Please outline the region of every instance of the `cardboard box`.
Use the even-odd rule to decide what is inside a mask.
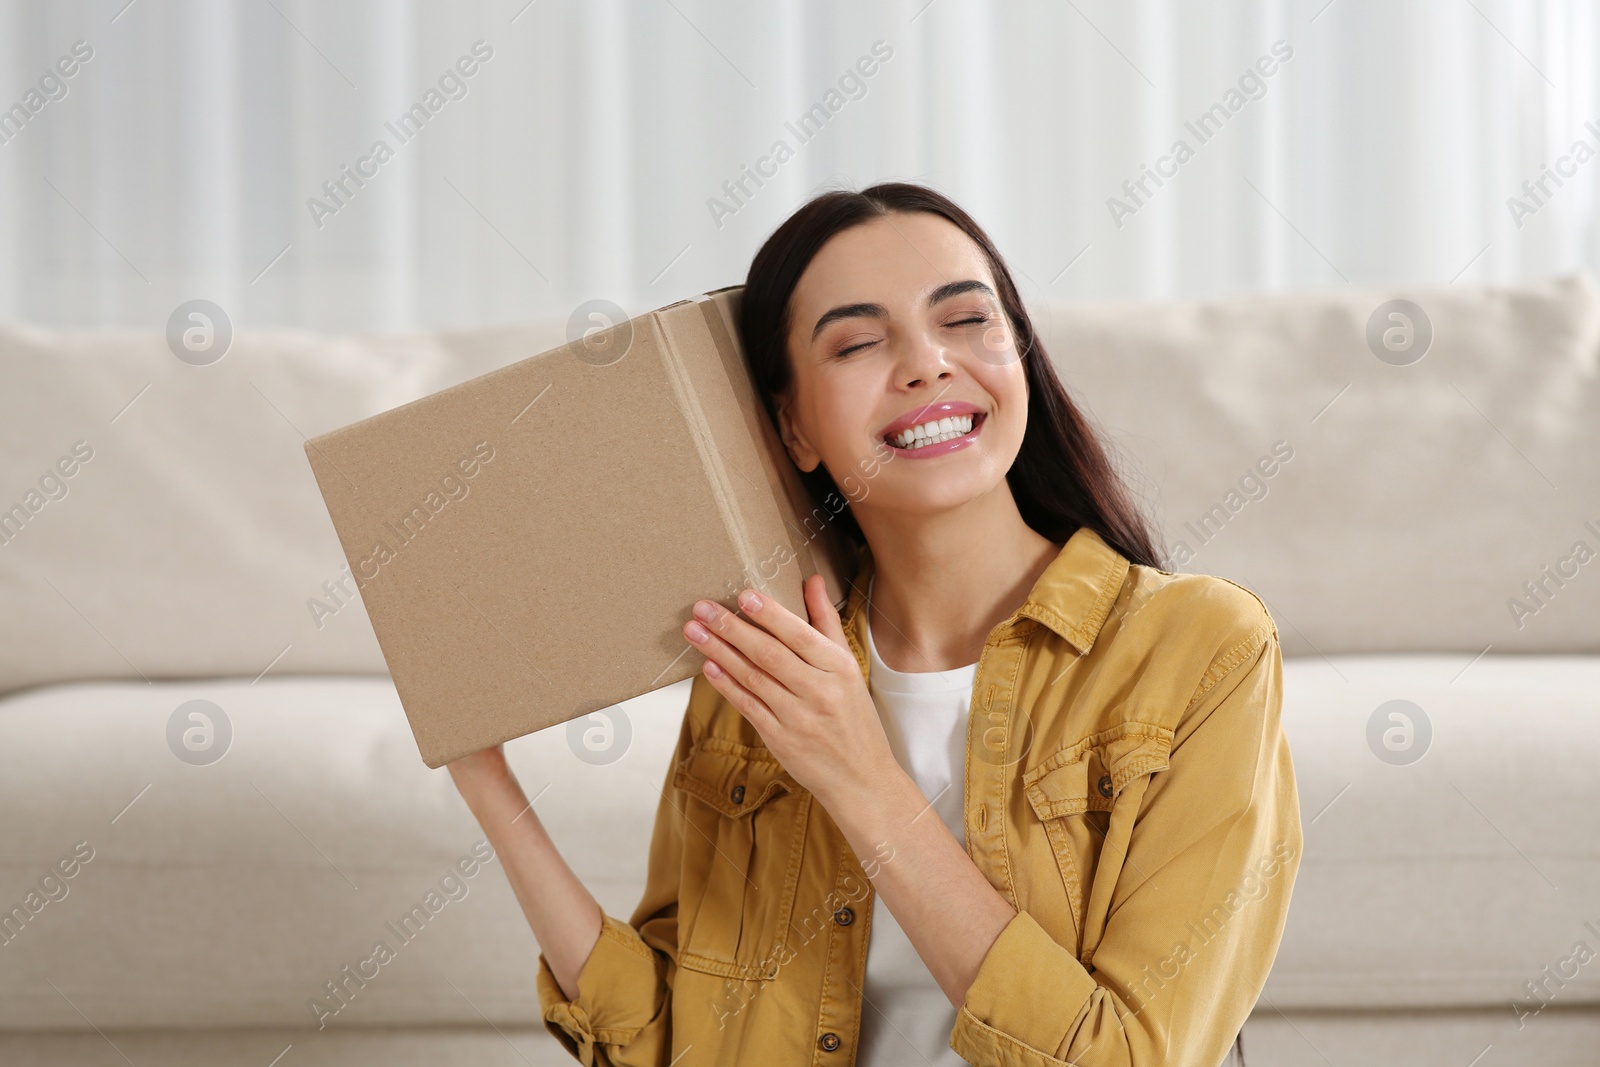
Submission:
[[[820,572],[836,607],[844,605],[856,556],[827,510],[812,503],[747,373],[736,328],[739,285],[676,303],[306,442],[307,454],[425,763],[432,767],[500,742],[571,720],[694,675],[705,658],[680,632],[696,599],[712,598],[735,610],[737,591],[754,585],[805,618],[802,582]]]

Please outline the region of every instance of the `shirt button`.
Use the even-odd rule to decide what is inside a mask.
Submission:
[[[1098,782],[1098,789],[1101,795],[1105,797],[1111,797],[1113,793],[1113,785],[1112,778],[1108,775],[1103,775]]]
[[[745,792],[743,784],[734,786],[731,792],[731,799],[734,804],[741,804],[744,798]]]
[[[819,1047],[826,1051],[833,1051],[839,1048],[841,1041],[837,1034],[833,1032],[825,1032],[819,1040]]]
[[[844,906],[834,913],[834,919],[837,924],[843,926],[848,926],[853,922],[854,916],[853,909],[847,906]]]

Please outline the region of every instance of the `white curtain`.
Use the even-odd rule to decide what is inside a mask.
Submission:
[[[238,327],[291,326],[330,331],[462,326],[568,313],[586,299],[609,298],[631,314],[743,279],[753,251],[782,219],[814,192],[898,178],[926,182],[957,199],[992,233],[1031,301],[1114,297],[1165,298],[1340,285],[1514,281],[1596,264],[1595,195],[1600,169],[1600,15],[1573,0],[1274,0],[1202,4],[1187,0],[1034,0],[1030,2],[803,0],[365,0],[25,0],[0,6],[0,317],[42,323],[160,328],[176,305],[200,297],[221,304]],[[1146,166],[1169,175],[1132,196]],[[414,131],[397,123],[416,104],[427,121]]]

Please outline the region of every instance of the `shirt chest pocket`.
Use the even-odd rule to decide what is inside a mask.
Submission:
[[[1080,962],[1089,963],[1103,930],[1116,880],[1120,877],[1133,826],[1150,775],[1167,768],[1171,729],[1132,721],[1061,746],[1023,774],[1022,784],[1035,819],[1043,827],[1068,900],[1078,938]]]
[[[775,977],[787,948],[811,794],[800,786],[764,748],[745,745],[725,738],[707,737],[696,744],[674,772],[673,785],[688,794],[689,827],[684,838],[679,909],[679,967],[730,978],[758,981]]]

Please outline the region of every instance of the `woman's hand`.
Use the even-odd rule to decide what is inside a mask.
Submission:
[[[470,802],[484,794],[485,787],[502,784],[511,774],[501,745],[498,744],[449,762],[446,765],[458,790]]]
[[[804,582],[804,596],[811,622],[804,621],[771,598],[750,589],[740,594],[741,606],[749,622],[709,599],[695,603],[696,619],[684,625],[684,636],[708,657],[702,668],[708,680],[756,729],[766,746],[795,779],[829,808],[831,799],[854,796],[883,782],[886,773],[902,772],[892,754],[874,703],[820,575],[813,575]]]

